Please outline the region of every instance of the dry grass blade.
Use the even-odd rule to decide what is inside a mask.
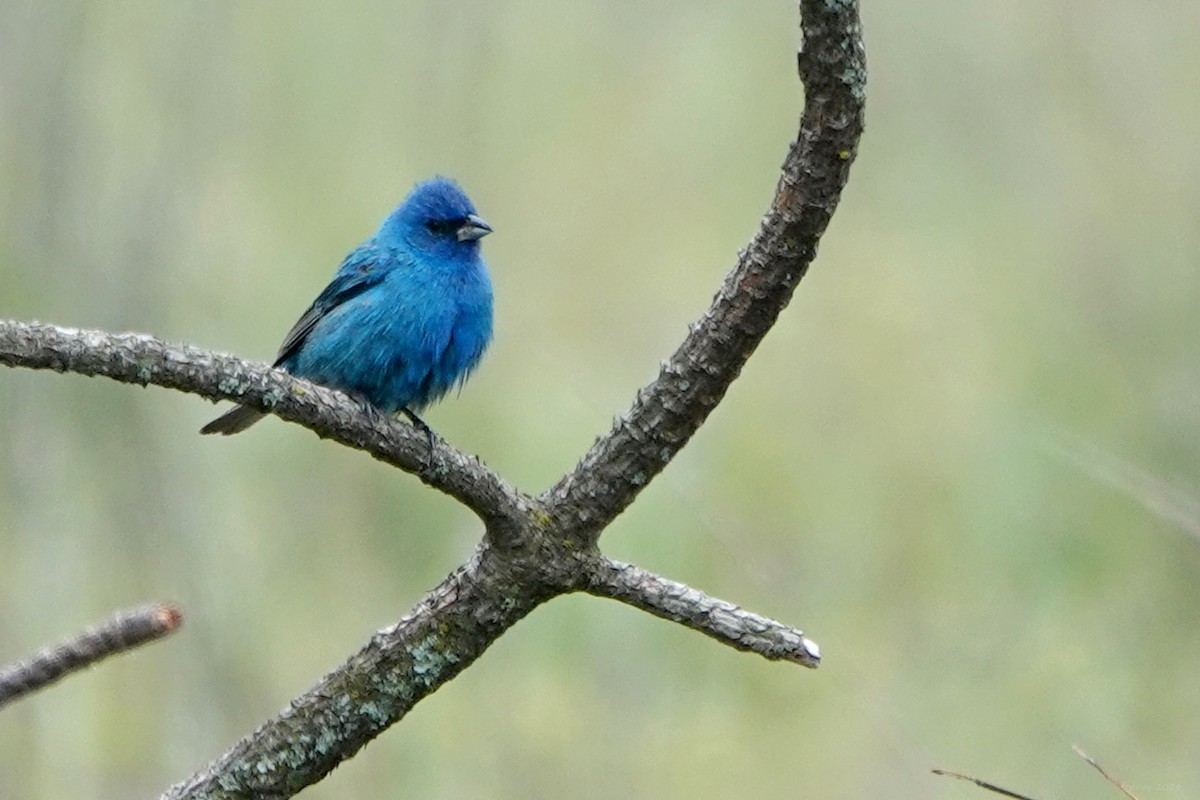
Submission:
[[[1120,781],[1112,775],[1094,759],[1084,751],[1077,745],[1072,745],[1073,750],[1093,767],[1109,782],[1116,787],[1131,800],[1139,800],[1127,787],[1124,783]]]
[[[932,772],[937,775],[948,776],[973,783],[981,788],[1018,800],[1036,800],[1026,795],[1020,794],[983,780],[959,773],[951,771],[938,769],[933,769]]]

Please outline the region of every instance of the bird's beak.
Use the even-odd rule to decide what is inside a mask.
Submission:
[[[485,236],[493,231],[492,227],[483,219],[473,214],[468,215],[466,223],[457,229],[456,234],[458,241],[462,242],[467,241],[475,241]]]

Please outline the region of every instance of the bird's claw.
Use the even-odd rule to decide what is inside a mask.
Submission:
[[[418,416],[409,409],[406,408],[401,411],[410,421],[414,428],[425,433],[427,441],[427,449],[424,461],[422,465],[422,473],[426,472],[432,465],[432,460],[435,443],[435,435],[431,428]]]

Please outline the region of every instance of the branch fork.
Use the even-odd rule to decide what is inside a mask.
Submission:
[[[125,383],[162,386],[216,400],[230,400],[267,411],[412,474],[469,507],[484,523],[485,533],[475,552],[396,624],[379,632],[357,653],[221,757],[164,794],[163,798],[289,797],[318,780],[468,666],[505,631],[540,604],[560,594],[580,591],[617,600],[700,632],[737,649],[809,667],[819,664],[820,649],[800,631],[635,566],[608,559],[597,549],[601,533],[665,467],[706,420],[788,302],[815,255],[818,242],[838,204],[862,132],[865,62],[856,0],[800,0],[804,48],[797,59],[806,97],[799,133],[785,159],[776,194],[757,232],[721,285],[711,305],[651,383],[638,392],[632,405],[559,482],[535,497],[514,488],[477,459],[436,438],[431,451],[425,436],[398,420],[370,411],[348,396],[258,363],[146,336],[71,329],[44,324],[0,321],[0,365],[104,376]]]

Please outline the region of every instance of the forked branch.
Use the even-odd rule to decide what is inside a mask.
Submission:
[[[677,454],[715,408],[789,300],[816,253],[817,244],[837,206],[863,127],[865,62],[856,0],[802,0],[799,69],[806,97],[798,135],[786,157],[776,193],[758,231],[720,287],[711,305],[651,384],[639,391],[633,405],[561,481],[535,498],[515,490],[477,460],[440,441],[429,455],[423,435],[338,393],[262,365],[148,337],[70,330],[32,323],[0,322],[0,364],[107,376],[120,381],[155,385],[258,407],[412,473],[471,508],[485,522],[485,536],[469,562],[456,570],[396,625],[379,633],[357,654],[216,761],[163,796],[169,798],[289,797],[319,779],[465,668],[510,627],[542,602],[564,593],[582,591],[616,599],[701,632],[731,646],[811,667],[819,662],[819,649],[799,631],[636,567],[609,560],[596,549],[600,534]]]

